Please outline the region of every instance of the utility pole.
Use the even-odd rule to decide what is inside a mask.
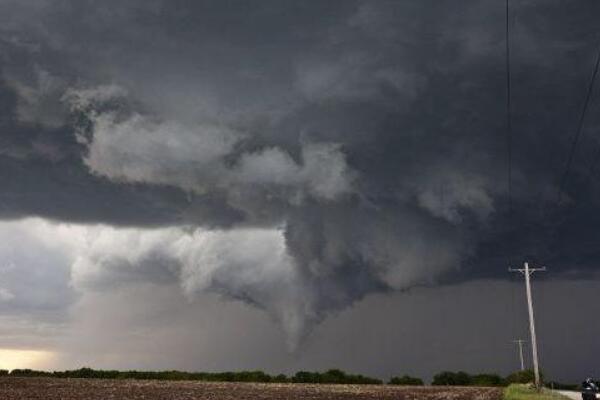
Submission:
[[[518,345],[520,364],[520,370],[523,371],[525,370],[524,364],[523,349],[523,345],[525,342],[525,340],[521,339],[517,339],[512,341]]]
[[[523,269],[515,269],[509,268],[509,271],[514,272],[519,272],[523,274],[525,278],[526,290],[528,309],[530,330],[532,349],[533,361],[535,380],[535,385],[538,391],[541,390],[541,385],[539,371],[539,367],[537,349],[537,342],[536,338],[534,317],[533,313],[532,298],[530,280],[530,275],[538,271],[546,271],[546,267],[538,268],[530,268],[526,261]]]

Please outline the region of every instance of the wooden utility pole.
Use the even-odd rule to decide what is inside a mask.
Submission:
[[[530,275],[538,271],[546,271],[546,267],[538,268],[530,268],[526,261],[523,269],[515,269],[509,268],[509,271],[514,272],[519,272],[523,274],[525,278],[527,302],[528,306],[529,321],[531,340],[535,381],[535,385],[538,391],[541,390],[541,385],[539,372],[539,368],[537,346],[532,300],[530,280]]]
[[[520,364],[520,370],[523,371],[525,370],[524,363],[523,349],[523,345],[525,342],[526,341],[521,339],[517,339],[512,341],[518,345]]]

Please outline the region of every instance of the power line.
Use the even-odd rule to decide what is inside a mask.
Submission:
[[[509,12],[509,0],[506,0],[506,14],[505,33],[506,69],[506,125],[507,155],[507,179],[508,201],[508,208],[509,216],[512,216],[512,121],[511,98],[510,50],[510,44],[509,25],[510,21]]]
[[[511,85],[510,31],[510,15],[509,0],[505,0],[505,53],[506,93],[506,138],[507,160],[507,187],[508,209],[508,221],[509,229],[514,229],[512,190],[512,124]],[[516,337],[517,332],[516,311],[516,286],[511,281],[512,301],[511,307],[513,337]],[[510,253],[508,256],[510,264],[512,261],[511,259],[514,255],[514,248],[513,235],[511,234],[508,248]]]
[[[558,204],[561,203],[564,188],[573,160],[577,145],[581,135],[586,114],[593,90],[595,80],[600,64],[600,47],[599,47],[595,65],[586,96],[584,104],[578,123],[576,132],[573,138],[567,162],[564,173],[562,175],[559,186],[558,195]]]

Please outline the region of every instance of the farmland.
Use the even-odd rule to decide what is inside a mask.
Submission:
[[[328,385],[300,384],[208,382],[168,381],[150,380],[146,381],[126,380],[31,378],[0,377],[0,398],[4,400],[104,400],[108,399],[181,400],[204,399],[209,400],[253,400],[290,399],[288,400],[315,399],[342,400],[346,399],[411,400],[415,399],[426,400],[450,399],[455,400],[501,400],[503,389],[495,388],[463,387],[399,387],[384,385]]]

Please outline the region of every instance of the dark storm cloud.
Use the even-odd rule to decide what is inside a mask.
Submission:
[[[31,215],[39,215],[61,220],[85,222],[104,222],[118,224],[152,225],[185,222],[201,217],[203,223],[225,225],[238,220],[238,213],[222,205],[217,196],[208,196],[192,198],[169,188],[144,187],[139,185],[117,186],[102,178],[91,175],[80,160],[84,148],[76,142],[72,129],[65,127],[48,127],[38,124],[20,123],[17,116],[15,94],[5,85],[1,87],[0,97],[5,115],[0,123],[2,130],[0,155],[0,173],[3,191],[0,195],[0,216],[8,219]]]
[[[597,2],[522,2],[512,7],[513,125],[513,214],[508,213],[505,119],[504,6],[490,2],[259,2],[128,1],[123,2],[57,1],[0,1],[2,72],[1,212],[4,218],[37,215],[68,221],[100,222],[117,225],[181,225],[223,228],[256,226],[282,229],[295,273],[281,275],[306,292],[310,300],[286,314],[278,308],[277,282],[238,281],[238,259],[226,264],[202,286],[264,308],[299,337],[305,334],[300,317],[309,325],[373,292],[504,274],[507,264],[521,262],[524,257],[551,264],[557,272],[593,270],[598,250],[596,212],[600,198],[595,176],[588,175],[598,143],[593,134],[599,123],[596,102],[592,103],[561,204],[557,204],[558,185],[593,64],[597,40],[595,20],[600,11]],[[184,271],[192,264],[170,248],[157,254],[142,248],[139,259],[148,262],[148,255]],[[143,268],[124,263],[143,279]]]

